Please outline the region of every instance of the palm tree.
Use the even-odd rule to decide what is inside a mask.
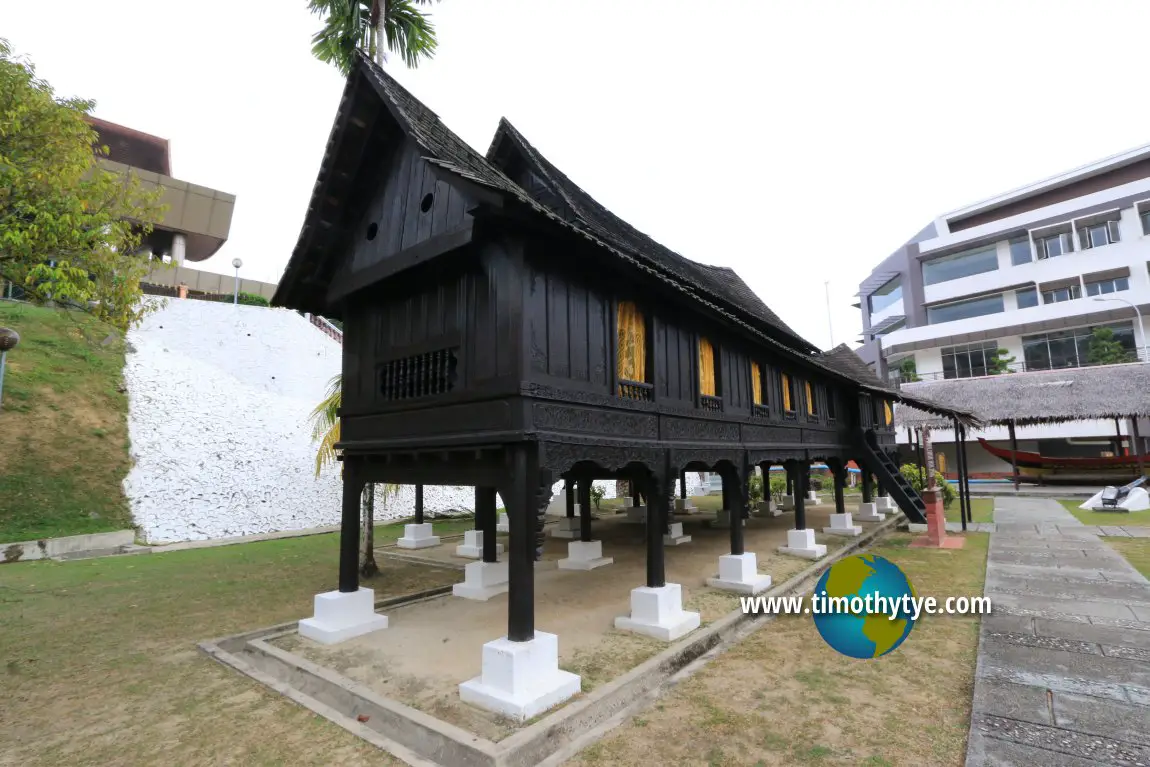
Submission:
[[[342,375],[336,375],[329,383],[326,397],[316,407],[308,417],[312,427],[312,440],[319,442],[316,460],[316,477],[318,478],[325,467],[338,459],[335,447],[340,438],[340,424],[338,412],[342,399]],[[364,488],[361,501],[361,533],[360,572],[363,577],[371,577],[380,572],[374,557],[374,515],[375,485],[369,482]],[[383,497],[384,503],[398,492],[399,484],[384,484]]]
[[[420,10],[418,6],[429,5],[439,0],[308,0],[308,10],[324,19],[324,27],[312,37],[312,53],[321,61],[334,65],[346,76],[354,66],[356,49],[363,50],[376,62],[382,64],[386,59],[385,49],[398,55],[409,68],[416,68],[422,59],[434,57],[437,46],[435,29],[428,14]],[[384,42],[380,46],[381,33]]]

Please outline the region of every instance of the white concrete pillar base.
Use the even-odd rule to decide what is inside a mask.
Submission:
[[[796,556],[807,559],[818,560],[827,554],[827,545],[815,543],[815,531],[809,528],[801,530],[793,529],[787,531],[787,545],[778,548],[779,553]]]
[[[682,609],[681,584],[668,583],[661,588],[641,587],[631,590],[631,615],[615,618],[615,629],[631,631],[665,641],[673,641],[700,627],[701,619],[698,612],[687,612]]]
[[[528,720],[569,699],[581,691],[580,676],[558,669],[558,636],[536,630],[533,640],[525,642],[512,642],[505,636],[483,645],[481,675],[459,685],[460,698],[466,703],[503,715],[520,722]]]
[[[465,532],[464,537],[464,543],[456,547],[455,556],[472,559],[481,559],[483,554],[483,530],[470,530]],[[504,544],[496,543],[496,555],[502,554],[504,550]]]
[[[795,508],[795,499],[793,495],[783,495],[781,501],[781,507],[782,511],[793,511]]]
[[[877,509],[875,503],[868,503],[860,502],[858,506],[858,511],[855,517],[855,520],[869,522],[879,522],[885,520],[885,514]]]
[[[499,512],[497,519],[496,532],[510,532],[509,521],[506,512]]]
[[[493,597],[507,592],[509,587],[508,563],[504,561],[498,562],[472,562],[465,566],[465,582],[453,584],[453,596],[479,601],[486,601]]]
[[[602,556],[602,541],[573,541],[568,543],[568,557],[557,562],[558,569],[568,570],[590,570],[612,564],[614,559]]]
[[[440,538],[432,534],[432,523],[405,525],[404,536],[396,540],[397,547],[408,549],[420,549],[440,545]]]
[[[683,534],[683,527],[682,523],[672,523],[670,526],[670,532],[664,535],[664,544],[674,546],[690,543],[693,537]]]
[[[674,513],[688,515],[701,513],[700,511],[693,503],[690,498],[685,499],[679,498],[674,499]]]
[[[893,500],[890,496],[875,496],[876,509],[881,512],[888,512],[892,513],[897,511],[897,507]]]
[[[299,621],[298,630],[301,636],[326,645],[334,644],[388,627],[388,618],[374,612],[374,593],[372,589],[360,587],[358,591],[346,593],[334,591],[319,594],[314,597],[314,617]]]
[[[830,514],[830,526],[823,529],[824,534],[836,535],[852,537],[861,535],[862,531],[862,526],[854,525],[851,513],[847,512],[842,514]]]
[[[739,555],[724,555],[719,557],[719,574],[707,580],[707,585],[715,588],[742,594],[752,595],[762,592],[771,586],[772,580],[771,576],[758,573],[756,554],[750,552]]]
[[[715,519],[711,521],[709,526],[713,528],[729,529],[731,525],[731,514],[727,509],[722,509],[717,512]],[[745,527],[746,521],[747,520],[743,519],[741,520]]]
[[[579,538],[581,529],[578,508],[576,504],[576,516],[571,518],[565,517],[561,518],[556,526],[551,529],[551,537],[555,538],[570,539],[574,539]]]
[[[646,506],[632,506],[626,508],[626,516],[625,523],[634,524],[644,524],[646,520]]]
[[[806,504],[811,505],[817,505],[821,502],[817,491],[813,490],[809,490],[807,494],[806,500]]]
[[[752,513],[753,516],[761,518],[772,518],[781,516],[783,512],[777,508],[773,500],[768,501],[763,501],[758,503],[755,510]]]

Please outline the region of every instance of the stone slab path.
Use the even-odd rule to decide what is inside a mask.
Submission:
[[[1061,533],[1065,527],[1068,533],[1078,535],[1085,533],[1098,536],[1111,537],[1150,538],[1150,526],[1132,526],[1112,525],[1086,526],[1067,513],[1069,520],[1052,524],[1044,522],[1040,530],[1039,523],[1022,525],[1029,531],[1048,533],[1052,532]],[[968,524],[968,531],[993,533],[999,529],[996,523],[975,522]],[[961,522],[946,522],[946,531],[953,533],[962,532]],[[912,524],[908,525],[911,532],[925,532],[928,527],[924,524]]]
[[[1123,558],[1098,538],[1094,528],[1081,524],[1054,500],[1016,497],[996,499],[995,529],[990,538],[985,594],[992,599],[992,614],[982,618],[971,724],[966,763],[967,767],[1002,766],[1082,767],[1086,765],[1150,766],[1150,583]]]

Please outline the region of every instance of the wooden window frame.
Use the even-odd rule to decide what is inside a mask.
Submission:
[[[784,420],[797,420],[797,410],[796,406],[797,392],[794,386],[794,379],[792,375],[783,371],[779,371],[778,376],[780,391],[781,412]]]
[[[654,346],[654,317],[645,304],[641,301],[614,297],[612,301],[610,344],[612,355],[611,392],[613,396],[631,401],[652,402],[656,401]],[[644,381],[632,381],[619,378],[618,340],[619,328],[619,306],[624,303],[633,303],[643,320],[644,337],[643,341],[645,362]]]
[[[751,409],[752,415],[761,418],[768,418],[770,414],[770,391],[768,386],[767,367],[763,363],[751,358],[749,366]],[[757,366],[759,373],[759,394],[761,402],[755,403],[754,370]]]
[[[697,407],[710,412],[723,412],[725,405],[723,394],[723,382],[721,372],[721,346],[712,340],[712,337],[701,333],[695,333],[695,386],[697,393]],[[701,368],[699,364],[702,354],[702,344],[704,340],[710,345],[714,375],[714,395],[703,394],[702,387]]]

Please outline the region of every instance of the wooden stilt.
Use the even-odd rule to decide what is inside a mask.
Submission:
[[[809,474],[809,464],[805,462],[796,462],[794,473],[794,505],[795,529],[800,530],[806,529],[805,510],[805,504],[807,493],[806,480]]]
[[[1017,450],[1018,452],[1015,423],[1013,420],[1008,425],[1008,431],[1011,447],[1011,459],[1013,482],[1015,491],[1018,491],[1020,486],[1020,477],[1017,462]]]
[[[1136,415],[1130,419],[1132,440],[1131,441],[1131,446],[1135,456],[1137,457],[1139,474],[1140,477],[1145,476],[1143,447],[1138,427],[1138,418]]]
[[[575,498],[576,492],[575,485],[575,481],[570,478],[565,480],[565,485],[566,517],[571,518],[575,517],[574,510],[574,506],[576,502]]]
[[[685,501],[688,498],[687,491],[686,470],[679,473],[679,495],[680,499]]]
[[[835,504],[837,514],[845,514],[845,508],[844,487],[846,470],[845,463],[836,462],[831,468],[832,472]]]
[[[746,503],[748,478],[746,472],[730,469],[730,483],[732,487],[731,500],[734,508],[729,508],[730,534],[731,555],[741,555],[745,552],[744,533],[744,510]],[[728,484],[727,478],[724,478],[724,487]]]
[[[580,540],[584,542],[588,542],[592,540],[591,533],[591,491],[592,479],[589,477],[585,477],[579,480],[578,487],[580,514]]]
[[[345,459],[343,469],[343,487],[340,540],[339,577],[339,591],[345,593],[358,592],[359,584],[358,560],[360,532],[360,514],[361,494],[365,483],[362,478],[362,473],[356,461]]]
[[[475,487],[475,507],[478,529],[483,530],[482,562],[497,562],[497,532],[496,487]]]
[[[415,524],[424,524],[424,488],[422,484],[417,484],[415,487]]]
[[[667,501],[667,496],[659,486],[659,478],[652,477],[647,480],[647,495],[648,501],[645,526],[647,545],[647,559],[646,566],[647,574],[646,585],[651,588],[660,588],[666,585],[665,572],[663,514],[663,507]]]
[[[872,476],[869,471],[864,469],[860,475],[862,502],[865,503],[873,503],[872,486]]]
[[[521,642],[534,640],[534,581],[536,496],[539,482],[539,469],[534,446],[518,445],[513,448],[512,469],[504,499],[508,511],[510,530],[508,550],[509,571],[508,624],[507,636],[510,641]]]
[[[960,518],[962,530],[966,532],[968,521],[968,510],[966,504],[964,485],[964,478],[965,452],[961,440],[961,428],[958,421],[954,418],[953,423],[954,444],[956,451],[956,472],[958,488],[958,497],[960,508]]]

